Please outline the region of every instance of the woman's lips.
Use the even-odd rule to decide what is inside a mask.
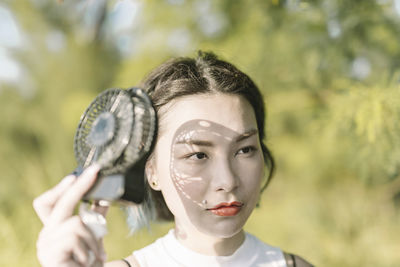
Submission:
[[[236,202],[226,203],[221,203],[212,208],[208,209],[209,210],[214,214],[220,216],[233,216],[240,212],[241,208],[243,205],[243,203],[235,201]]]

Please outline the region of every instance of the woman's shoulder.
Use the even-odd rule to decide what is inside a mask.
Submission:
[[[246,233],[247,237],[247,239],[252,239],[254,243],[255,243],[259,251],[262,255],[267,255],[271,256],[275,258],[277,262],[281,260],[285,262],[287,267],[313,267],[313,265],[301,257],[297,255],[290,253],[285,252],[285,251],[278,247],[272,246],[264,242],[255,236],[252,235],[248,233]],[[254,248],[251,249],[255,250]]]
[[[169,236],[170,232],[164,236],[159,238],[152,243],[144,247],[137,250],[133,251],[133,253],[124,259],[112,261],[105,264],[105,267],[132,267],[149,266],[149,264],[143,264],[144,262],[148,262],[150,258],[150,262],[159,256],[160,251],[162,251],[162,247],[161,242]]]
[[[278,247],[269,244],[261,240],[257,237],[251,234],[246,232],[246,238],[243,245],[240,247],[236,253],[243,255],[247,255],[248,258],[250,254],[254,256],[250,257],[254,261],[251,266],[259,266],[256,264],[261,264],[266,262],[276,264],[273,266],[285,266],[285,262],[284,255],[283,251]]]
[[[263,263],[275,263],[273,266],[302,267],[313,267],[313,265],[305,260],[301,257],[291,253],[287,253],[278,247],[267,244],[255,236],[248,233],[246,233],[246,238],[244,243],[232,257],[235,262],[246,262],[248,266],[264,266]],[[158,239],[153,243],[141,249],[134,251],[132,255],[122,260],[110,262],[105,265],[107,267],[136,267],[141,266],[138,262],[163,262],[168,266],[174,266],[167,264],[168,258],[162,248],[166,248],[163,242],[167,242],[171,237],[171,231],[167,235]]]

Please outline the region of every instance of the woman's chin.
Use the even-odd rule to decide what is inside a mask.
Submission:
[[[220,223],[210,224],[205,224],[197,225],[197,229],[202,233],[216,238],[231,238],[237,235],[242,231],[244,224],[245,223],[236,223],[218,222]]]

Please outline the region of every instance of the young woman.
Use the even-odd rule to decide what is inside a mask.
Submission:
[[[149,193],[145,205],[154,211],[157,220],[175,220],[175,228],[152,244],[133,253],[125,259],[107,263],[106,266],[262,266],[312,266],[300,258],[264,243],[255,237],[243,231],[243,227],[259,200],[260,194],[270,181],[274,168],[273,157],[264,142],[264,105],[262,95],[251,79],[231,64],[221,60],[211,53],[200,53],[196,59],[182,58],[173,59],[161,65],[150,74],[141,86],[150,96],[157,113],[159,123],[157,142],[146,164],[146,186]],[[58,185],[36,199],[34,206],[44,225],[37,242],[38,258],[42,266],[88,266],[90,251],[97,257],[92,266],[101,266],[105,257],[101,244],[86,227],[78,216],[72,216],[74,208],[84,194],[95,181],[98,166],[91,166],[77,179],[72,175],[68,176]]]

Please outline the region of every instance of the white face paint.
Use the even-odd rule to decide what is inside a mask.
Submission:
[[[158,141],[155,151],[156,159],[155,175],[159,178],[162,193],[171,211],[184,229],[195,229],[203,233],[221,237],[230,237],[240,231],[254,208],[258,200],[264,165],[254,112],[249,103],[241,97],[223,94],[183,97],[170,106],[163,124],[165,129]]]

